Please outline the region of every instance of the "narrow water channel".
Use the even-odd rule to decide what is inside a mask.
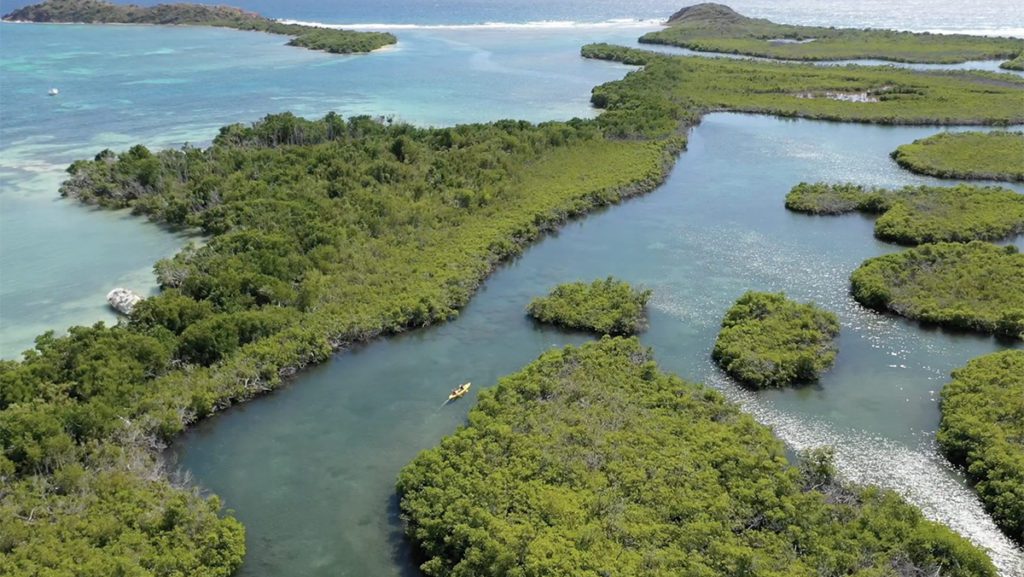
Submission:
[[[851,181],[884,186],[940,182],[903,172],[887,156],[897,145],[931,134],[937,129],[829,123],[716,113],[692,131],[689,146],[667,182],[654,193],[569,224],[496,272],[456,322],[368,344],[300,375],[291,386],[200,424],[179,441],[171,455],[199,486],[218,493],[247,527],[249,552],[240,576],[390,576],[418,574],[401,533],[393,486],[400,467],[462,423],[478,392],[552,347],[585,341],[587,337],[537,327],[523,316],[526,303],[558,283],[614,275],[654,290],[650,328],[642,337],[665,369],[723,390],[795,448],[829,444],[836,447],[839,468],[848,478],[896,489],[928,513],[990,550],[1005,577],[1024,575],[1024,554],[998,532],[960,476],[937,455],[932,441],[939,417],[938,394],[950,371],[972,358],[1016,344],[985,337],[947,332],[864,310],[848,297],[848,275],[866,258],[900,249],[872,239],[872,220],[861,216],[810,217],[787,212],[782,205],[786,192],[799,181]],[[708,359],[723,311],[747,289],[783,291],[798,299],[813,300],[840,315],[842,322],[838,363],[818,384],[794,390],[748,393],[724,378]],[[469,379],[477,386],[465,400],[442,408],[447,389]]]

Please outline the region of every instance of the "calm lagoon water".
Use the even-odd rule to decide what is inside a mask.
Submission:
[[[570,224],[494,274],[457,322],[366,345],[302,374],[290,387],[200,424],[174,447],[172,457],[199,485],[220,494],[248,528],[249,554],[240,575],[419,575],[401,533],[392,483],[407,461],[462,423],[480,388],[487,388],[552,346],[584,342],[588,337],[536,327],[522,314],[527,301],[560,282],[615,275],[654,289],[650,329],[643,337],[665,369],[710,384],[740,403],[795,448],[833,443],[842,472],[851,479],[895,488],[936,518],[990,549],[1005,576],[1024,575],[1024,555],[1002,538],[962,480],[937,454],[932,443],[938,420],[937,395],[950,370],[976,356],[1013,345],[982,337],[944,332],[860,309],[847,295],[848,275],[863,259],[897,249],[872,239],[872,220],[858,216],[815,218],[788,213],[781,205],[786,191],[800,180],[852,180],[878,185],[938,182],[901,172],[886,156],[895,146],[935,132],[934,128],[885,128],[716,113],[693,131],[688,149],[665,185],[650,195]],[[633,3],[515,0],[511,2],[390,0],[379,3],[245,0],[237,4],[278,17],[331,22],[405,23],[398,48],[367,57],[340,57],[284,47],[281,37],[214,29],[0,24],[0,357],[14,357],[42,330],[109,318],[102,297],[114,285],[153,290],[149,266],[188,240],[124,214],[93,211],[55,198],[64,167],[75,159],[141,142],[155,148],[210,141],[219,126],[285,110],[312,117],[327,113],[392,115],[415,123],[438,125],[513,117],[538,121],[593,115],[587,103],[591,86],[621,77],[630,68],[579,59],[579,45],[595,41],[629,43],[654,25],[643,22],[454,27],[448,24],[659,18],[679,7],[663,0]],[[815,387],[753,394],[733,386],[708,360],[723,311],[747,289],[782,290],[799,299],[812,299],[840,314],[843,324],[838,365]],[[960,4],[914,0],[898,5],[876,1],[837,4],[826,11],[810,0],[743,0],[732,4],[745,13],[789,22],[1011,33],[1024,28],[1024,15],[1006,0],[981,3],[965,15]],[[467,400],[440,408],[447,389],[467,379],[477,384]],[[51,85],[62,88],[58,98],[44,96]]]

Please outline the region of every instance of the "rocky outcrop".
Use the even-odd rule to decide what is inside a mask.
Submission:
[[[109,305],[118,312],[125,315],[130,315],[136,305],[143,300],[143,297],[128,289],[118,287],[109,292],[106,298]]]
[[[668,26],[689,21],[700,21],[708,23],[733,23],[744,20],[748,20],[748,18],[736,12],[728,6],[722,4],[712,3],[703,3],[685,7],[672,15],[667,22]]]

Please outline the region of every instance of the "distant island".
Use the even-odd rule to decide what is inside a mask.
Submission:
[[[256,31],[293,37],[287,45],[338,54],[365,53],[396,43],[398,38],[389,33],[352,31],[278,22],[256,13],[233,7],[195,4],[163,4],[147,7],[130,4],[115,4],[101,0],[47,0],[41,3],[21,8],[5,15],[3,21],[46,23],[87,23],[215,26],[247,31]]]
[[[1024,41],[1014,38],[981,37],[962,34],[939,34],[904,32],[888,30],[785,25],[766,20],[747,17],[722,4],[702,3],[681,9],[669,18],[665,29],[646,34],[640,39],[641,43],[673,45],[698,51],[728,53],[791,60],[824,61],[830,60],[877,59],[900,62],[931,63],[958,63],[972,60],[1017,59],[1006,63],[1006,68],[1018,67],[1024,54]]]

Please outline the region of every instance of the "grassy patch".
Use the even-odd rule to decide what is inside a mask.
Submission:
[[[115,4],[101,0],[47,0],[39,4],[23,7],[4,16],[4,20],[36,22],[145,24],[214,26],[292,36],[289,45],[341,54],[368,52],[398,42],[391,33],[351,31],[277,22],[255,13],[227,6],[211,6],[200,4],[162,4],[154,6]]]
[[[998,334],[1024,339],[1024,258],[1014,247],[1001,247],[982,242],[974,242],[966,244],[943,243],[923,246],[866,260],[851,276],[852,294],[858,302],[871,308],[890,311],[905,317],[962,329]]]
[[[566,328],[588,330],[599,334],[618,335],[629,335],[638,333],[646,328],[645,306],[651,294],[649,290],[633,289],[628,283],[609,277],[603,280],[597,280],[589,284],[580,282],[559,285],[546,297],[534,299],[527,308],[528,314],[540,322],[555,324]]]
[[[932,573],[956,577],[995,576],[995,571],[983,553],[950,530],[927,520],[894,493],[844,485],[836,480],[827,458],[808,459],[799,470],[786,462],[781,442],[766,428],[714,391],[660,371],[647,351],[635,339],[605,338],[599,342],[552,351],[483,393],[469,416],[469,424],[419,456],[402,471],[397,484],[408,532],[426,557],[422,569],[429,576],[581,575],[734,577],[745,574],[815,577],[826,567],[829,576],[888,575],[898,566],[907,574]]]
[[[606,111],[598,119],[609,133],[623,135],[672,133],[682,124],[694,124],[702,114],[713,111],[735,111],[827,120],[893,124],[1007,124],[1024,122],[1024,79],[1005,74],[963,72],[925,73],[889,67],[844,66],[834,67],[715,58],[672,56],[607,44],[594,44],[583,47],[583,56],[644,66],[621,79],[594,88],[591,102]],[[854,101],[844,98],[864,95],[876,101]]]
[[[937,242],[968,242],[974,240],[1000,240],[1024,233],[1024,196],[1008,189],[965,185],[950,187],[911,186],[896,190],[870,189],[852,184],[800,183],[786,196],[786,207],[794,211],[820,215],[824,214],[833,215],[856,211],[881,215],[875,223],[875,236],[882,240],[909,245]]]
[[[713,350],[713,359],[731,376],[742,383],[755,388],[780,387],[795,383],[814,381],[833,364],[838,351],[833,341],[840,331],[838,319],[833,313],[821,309],[811,303],[803,304],[787,299],[784,294],[749,292],[741,297],[727,312]]]
[[[891,155],[900,166],[914,172],[943,178],[1024,181],[1024,132],[992,131],[988,132],[944,132],[898,147]]]
[[[937,441],[945,453],[954,463],[964,466],[981,499],[997,524],[1016,542],[1024,544],[1024,351],[1010,350],[977,358],[953,373],[953,379],[942,391],[942,419]]]
[[[673,15],[665,29],[646,34],[639,40],[644,43],[673,45],[700,51],[738,54],[792,60],[830,60],[877,59],[901,62],[946,63],[1011,58],[1024,53],[1024,41],[1012,38],[996,38],[957,34],[930,34],[871,29],[851,29],[777,24],[768,20],[745,17],[725,5],[705,3],[685,8]]]

